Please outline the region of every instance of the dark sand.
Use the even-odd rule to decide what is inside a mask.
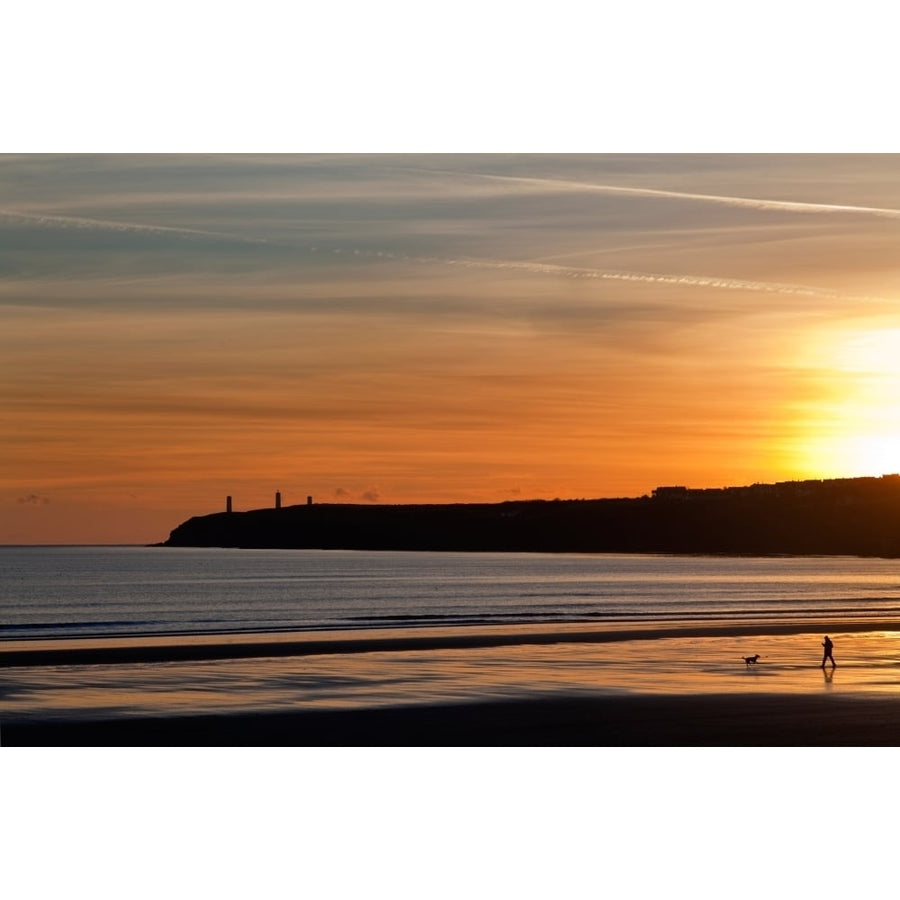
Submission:
[[[660,696],[637,695],[590,698],[545,699],[369,709],[307,711],[19,724],[0,725],[0,743],[7,746],[501,746],[671,746],[675,747],[710,746],[900,746],[900,698],[778,695],[716,695]]]

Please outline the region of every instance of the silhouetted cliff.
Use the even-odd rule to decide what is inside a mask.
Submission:
[[[173,530],[165,546],[269,548],[368,549],[462,551],[641,552],[720,554],[802,554],[900,556],[900,475],[884,477],[793,482],[718,489],[657,488],[650,497],[620,499],[521,501],[492,504],[386,505],[314,504],[194,517]]]

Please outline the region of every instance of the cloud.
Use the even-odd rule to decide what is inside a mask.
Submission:
[[[50,503],[49,499],[33,493],[17,499],[17,503],[24,505],[46,505]]]
[[[362,499],[363,499],[369,502],[376,503],[380,500],[380,495],[377,489],[370,489],[362,493]]]
[[[340,500],[346,499],[350,497],[350,492],[342,487],[340,487],[334,490],[334,497]]]

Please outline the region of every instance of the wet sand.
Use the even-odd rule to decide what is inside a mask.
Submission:
[[[900,624],[893,622],[672,623],[641,626],[560,626],[319,634],[231,635],[53,642],[8,642],[0,651],[0,744],[7,746],[563,746],[900,746]],[[834,639],[838,669],[820,670],[821,639],[826,630]],[[757,666],[744,666],[742,655],[762,654]]]

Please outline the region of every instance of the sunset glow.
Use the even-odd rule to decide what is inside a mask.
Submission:
[[[900,330],[888,324],[881,328],[848,326],[845,330],[831,334],[817,345],[815,341],[810,342],[815,357],[824,374],[818,401],[811,399],[806,407],[809,418],[805,423],[801,454],[805,455],[810,477],[873,476],[900,472]]]
[[[665,483],[707,487],[807,478],[877,475],[900,471],[900,299],[898,158],[889,156],[572,156],[444,155],[272,156],[24,156],[0,158],[0,428],[0,542],[153,542],[187,517],[222,509],[229,494],[239,510],[271,505],[276,489],[286,502],[465,502],[531,498],[640,496]]]

